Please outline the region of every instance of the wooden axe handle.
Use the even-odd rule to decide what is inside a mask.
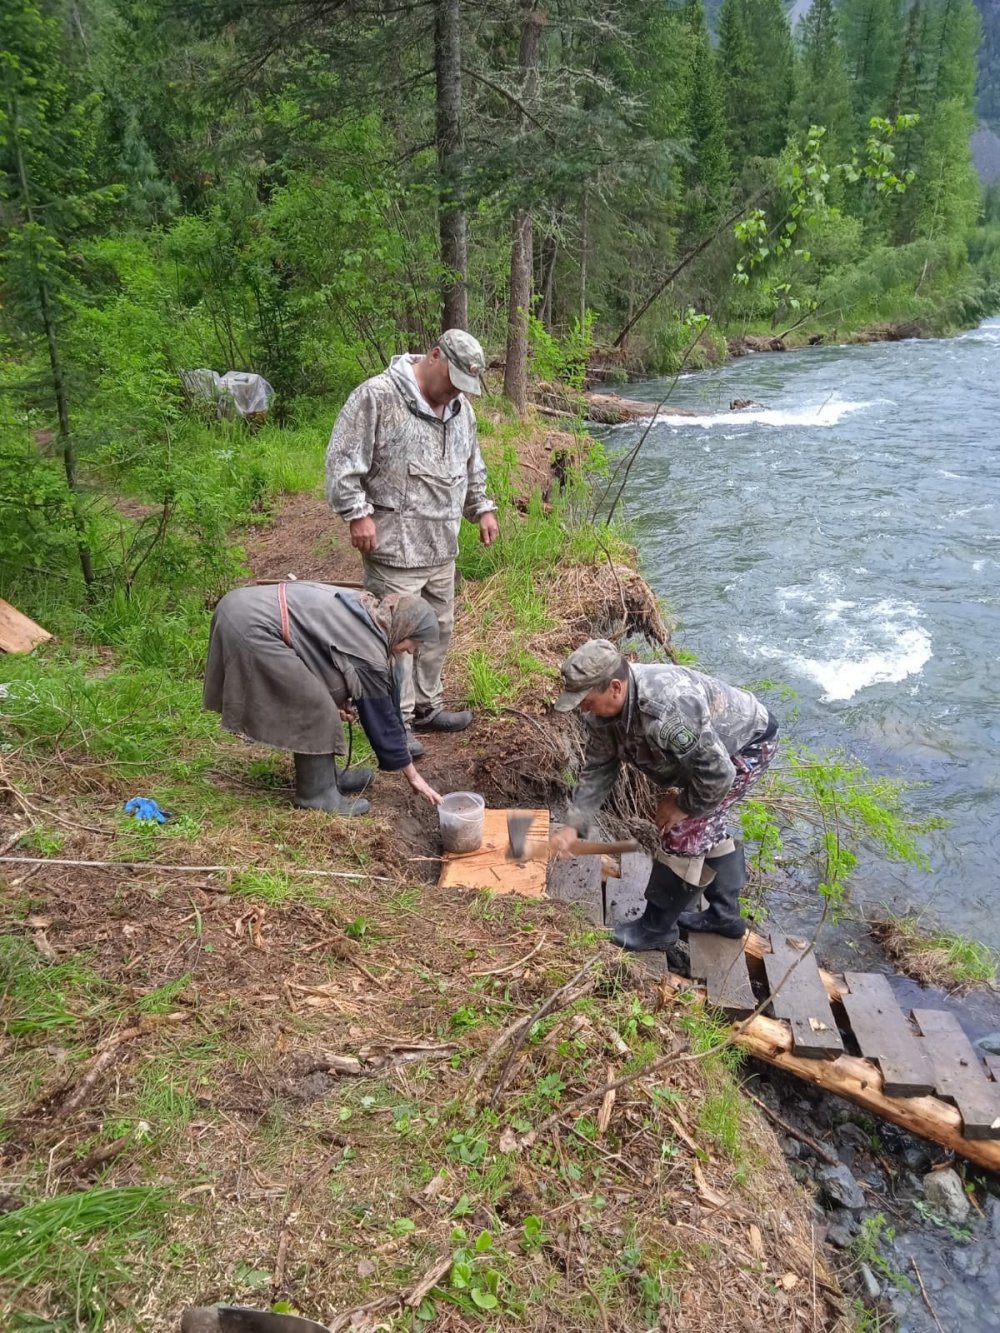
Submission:
[[[568,850],[570,855],[574,856],[583,855],[600,855],[618,853],[632,853],[640,851],[641,847],[638,841],[632,839],[612,842],[586,841],[579,840],[570,845]]]

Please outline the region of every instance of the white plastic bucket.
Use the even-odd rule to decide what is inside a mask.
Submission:
[[[480,794],[469,792],[453,792],[443,797],[438,809],[442,843],[445,851],[456,853],[475,851],[482,845],[485,801]]]

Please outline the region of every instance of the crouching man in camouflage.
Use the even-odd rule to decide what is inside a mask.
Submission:
[[[680,928],[740,938],[747,927],[738,902],[747,882],[743,846],[727,830],[727,813],[767,769],[777,748],[778,724],[764,704],[748,692],[681,665],[630,665],[615,645],[606,640],[591,640],[571,654],[560,667],[565,689],[554,704],[557,711],[580,709],[587,729],[585,761],[570,811],[568,825],[552,838],[556,852],[568,850],[610,794],[623,761],[634,766],[662,790],[654,816],[662,837],[645,892],[647,905],[641,918],[615,928],[611,937],[622,948],[639,951],[666,948],[677,941]],[[709,905],[707,911],[690,911],[704,890]]]
[[[442,670],[453,628],[456,560],[462,517],[478,524],[482,543],[490,545],[499,534],[495,503],[486,495],[486,469],[478,446],[476,418],[465,394],[479,394],[484,358],[480,344],[464,330],[448,329],[428,354],[394,356],[387,370],[355,388],[335,422],[326,457],[326,495],[331,508],[349,524],[351,540],[363,557],[365,587],[379,599],[390,593],[420,595],[437,614],[439,642],[426,648],[401,683],[401,711],[412,757],[424,753],[412,730],[459,731],[470,725],[472,714],[444,710]]]

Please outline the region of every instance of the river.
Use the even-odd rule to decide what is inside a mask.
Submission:
[[[953,339],[819,348],[741,358],[715,370],[681,376],[669,397],[670,404],[698,412],[693,418],[661,418],[650,431],[625,490],[626,511],[644,575],[676,612],[678,642],[696,654],[703,669],[749,686],[766,679],[794,689],[793,700],[771,690],[766,697],[777,714],[797,713],[788,731],[809,746],[846,750],[874,772],[922,783],[910,796],[917,813],[947,818],[948,827],[923,838],[932,871],[868,862],[854,887],[855,901],[892,910],[926,909],[926,919],[1000,948],[1000,914],[994,908],[1000,851],[1000,674],[1000,448],[1000,318]],[[671,381],[656,380],[629,387],[629,396],[656,403],[666,395]],[[611,449],[635,443],[643,427],[632,423],[606,433]],[[734,413],[729,402],[750,398],[763,407]]]

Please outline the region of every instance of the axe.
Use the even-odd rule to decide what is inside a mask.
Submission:
[[[535,815],[522,812],[510,812],[507,817],[508,837],[509,845],[505,856],[509,860],[524,861],[536,848],[528,849],[528,834]],[[568,849],[569,855],[575,856],[634,852],[641,851],[640,843],[633,839],[613,842],[603,842],[578,840]]]
[[[327,1327],[306,1318],[239,1307],[192,1308],[185,1311],[181,1321],[181,1333],[331,1333]]]

